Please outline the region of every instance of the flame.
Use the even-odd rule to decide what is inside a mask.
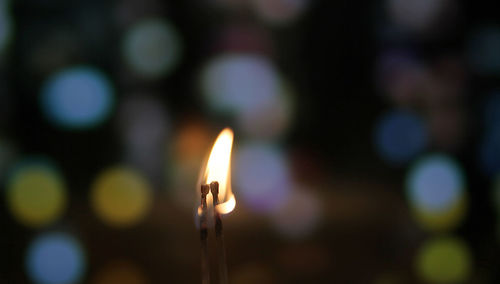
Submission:
[[[219,135],[216,140],[209,156],[202,179],[203,184],[209,184],[214,181],[219,182],[219,203],[216,208],[219,213],[224,214],[230,213],[236,207],[236,200],[231,189],[231,154],[234,135],[232,130],[229,128],[225,128]],[[212,206],[212,197],[210,193],[207,197],[207,202],[209,207]]]
[[[233,211],[236,205],[236,200],[232,192],[229,198],[226,202],[222,203],[217,206],[217,211],[221,214],[225,214],[229,213]]]

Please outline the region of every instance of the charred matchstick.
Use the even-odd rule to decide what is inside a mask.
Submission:
[[[205,185],[201,185],[201,212],[199,212],[200,230],[201,252],[201,264],[202,284],[209,284],[210,280],[209,263],[208,247],[207,242],[208,237],[207,216],[207,202],[206,197],[210,190],[210,186],[207,184],[203,184]]]
[[[228,282],[227,266],[224,240],[222,222],[221,215],[217,210],[217,206],[219,203],[218,197],[219,189],[219,183],[216,181],[210,183],[210,188],[213,198],[213,204],[215,223],[216,244],[219,273],[219,282],[222,284],[227,284]]]

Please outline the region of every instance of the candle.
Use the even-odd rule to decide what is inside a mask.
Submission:
[[[208,226],[207,215],[212,214],[214,219],[218,264],[219,272],[219,279],[220,283],[228,283],[227,268],[222,221],[221,215],[229,213],[235,208],[236,200],[231,190],[231,176],[230,171],[231,157],[231,153],[234,135],[231,129],[225,128],[218,136],[211,151],[207,162],[202,171],[200,186],[199,185],[201,200],[198,208],[198,212],[200,223],[200,236],[202,253],[202,283],[209,283],[209,261],[207,248]]]

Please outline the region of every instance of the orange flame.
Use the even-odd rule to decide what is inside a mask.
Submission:
[[[216,209],[221,214],[226,214],[231,212],[236,206],[236,201],[231,189],[231,154],[234,135],[232,130],[229,128],[225,128],[219,135],[216,140],[210,154],[203,173],[202,182],[204,184],[209,184],[214,181],[219,182],[219,200],[220,202]],[[209,207],[212,206],[212,196],[210,193],[207,197],[207,202]]]

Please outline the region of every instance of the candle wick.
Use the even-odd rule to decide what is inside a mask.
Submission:
[[[219,282],[222,284],[227,284],[228,282],[227,267],[225,247],[224,241],[222,221],[221,214],[217,211],[217,206],[219,203],[218,195],[219,193],[219,184],[216,180],[210,183],[210,190],[213,196],[213,201],[215,224],[216,246],[219,271]]]
[[[201,210],[199,218],[200,222],[200,230],[201,252],[202,256],[201,261],[202,261],[201,266],[202,284],[210,284],[209,260],[207,240],[208,238],[207,215],[207,204],[206,197],[210,189],[209,185],[205,184],[206,185],[201,185]]]

